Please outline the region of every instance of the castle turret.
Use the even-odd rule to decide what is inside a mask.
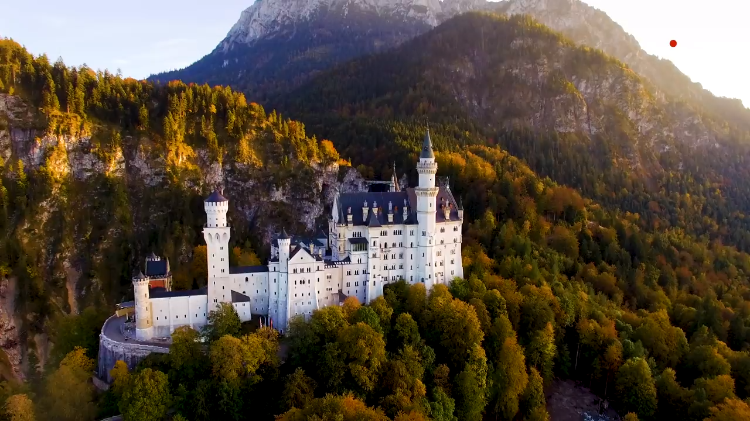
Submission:
[[[136,338],[140,340],[150,340],[153,336],[153,323],[151,311],[151,303],[149,293],[149,279],[140,270],[132,279],[134,290],[136,325]]]
[[[209,309],[213,310],[221,302],[231,302],[231,296],[229,286],[229,250],[230,228],[227,223],[228,201],[217,189],[204,202],[204,207],[207,217],[207,221],[203,231],[207,246],[208,270],[208,289]]]
[[[290,254],[291,238],[287,235],[286,231],[282,227],[282,233],[278,239],[279,253],[279,257],[280,271],[284,273],[288,273],[288,263]]]
[[[418,247],[418,267],[421,272],[418,276],[420,281],[424,282],[428,290],[432,287],[434,280],[434,266],[433,258],[434,248],[433,239],[436,227],[437,195],[439,190],[436,186],[437,165],[428,128],[425,135],[417,167],[419,178],[419,185],[414,189],[417,197]]]

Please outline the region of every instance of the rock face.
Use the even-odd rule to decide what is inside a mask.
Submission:
[[[440,22],[459,13],[486,7],[487,2],[483,0],[316,0],[307,1],[296,0],[259,0],[242,12],[240,18],[230,30],[225,40],[220,45],[225,52],[233,43],[250,43],[265,37],[273,36],[285,28],[307,21],[322,18],[331,13],[338,13],[344,16],[356,13],[364,13],[383,18],[423,23],[434,27]]]
[[[631,67],[635,72],[649,80],[658,90],[671,96],[696,102],[722,118],[727,119],[745,129],[750,128],[750,110],[746,109],[739,100],[716,97],[685,75],[670,61],[661,59],[644,51],[636,39],[608,16],[605,12],[590,6],[579,0],[506,0],[497,3],[494,10],[511,15],[526,14],[554,30],[560,32],[577,44],[599,49]]]
[[[81,135],[55,135],[44,129],[44,118],[19,97],[0,93],[0,161],[7,177],[0,195],[6,201],[17,201],[16,181],[21,167],[28,178],[32,193],[24,194],[29,207],[21,214],[8,215],[3,234],[35,257],[33,274],[44,287],[44,297],[54,303],[51,307],[71,315],[95,303],[118,302],[127,296],[130,285],[106,277],[108,273],[121,273],[117,266],[129,272],[150,252],[171,255],[173,268],[189,264],[197,237],[201,243],[202,194],[214,188],[223,187],[230,200],[233,235],[242,247],[245,239],[254,241],[253,246],[262,257],[272,236],[284,225],[289,232],[301,233],[318,230],[336,187],[339,168],[335,161],[324,165],[311,158],[301,159],[290,153],[278,153],[258,165],[245,165],[227,152],[220,163],[205,145],[195,144],[189,170],[178,180],[169,172],[164,155],[163,138],[149,132],[124,133],[121,140],[113,141],[111,127],[93,127]],[[24,314],[14,317],[16,296],[13,279],[5,280],[0,287],[3,296],[0,308],[0,345],[7,356],[0,355],[0,369],[8,368],[14,377],[22,378],[30,352],[35,352],[36,361],[45,361],[50,344],[45,334],[28,337],[36,339],[36,347],[30,348],[31,341],[19,336],[32,323],[38,330],[48,320],[36,314]],[[172,221],[175,201],[182,201],[183,209],[176,213],[195,215],[195,220]],[[259,128],[256,147],[276,147],[279,140],[263,138]],[[156,231],[169,238],[163,245],[153,246]],[[115,217],[112,208],[118,202],[124,212]],[[114,358],[121,350],[112,347],[105,358]],[[120,198],[112,197],[115,185]],[[113,243],[116,247],[125,253],[113,252]]]

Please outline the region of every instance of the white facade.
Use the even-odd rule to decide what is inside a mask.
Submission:
[[[208,270],[208,286],[200,291],[149,291],[146,277],[141,274],[133,279],[135,289],[137,337],[144,340],[168,336],[179,326],[188,325],[197,329],[206,324],[207,314],[223,302],[232,303],[243,321],[249,321],[252,314],[267,316],[275,328],[284,331],[291,317],[298,315],[310,316],[314,310],[333,305],[340,305],[347,296],[355,296],[361,303],[368,303],[383,294],[383,287],[402,278],[411,284],[421,282],[429,289],[436,284],[444,284],[456,277],[463,277],[461,254],[461,232],[463,213],[447,186],[436,186],[437,167],[428,131],[425,137],[418,165],[419,184],[416,188],[400,190],[397,183],[387,192],[341,194],[335,197],[328,232],[315,239],[294,239],[283,233],[272,245],[272,256],[267,266],[229,267],[229,250],[230,228],[227,222],[228,200],[216,191],[204,202],[208,220],[203,230],[207,248]]]

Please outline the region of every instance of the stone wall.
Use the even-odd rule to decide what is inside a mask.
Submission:
[[[155,345],[151,345],[135,342],[121,342],[108,338],[104,333],[104,328],[103,328],[100,339],[97,374],[99,378],[109,383],[112,382],[109,373],[117,361],[121,360],[125,362],[130,370],[134,369],[140,361],[153,352],[162,353],[168,353],[170,348]]]

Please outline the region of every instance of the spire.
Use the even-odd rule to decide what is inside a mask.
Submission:
[[[434,154],[431,140],[429,132],[429,127],[428,127],[424,138],[421,152],[420,159],[433,159],[435,158]]]
[[[279,238],[280,239],[288,239],[290,238],[287,234],[284,227],[283,229],[282,227],[282,232]]]
[[[401,191],[396,171],[396,164],[394,160],[393,167],[392,177],[391,181],[392,185],[392,190],[390,191],[397,192]]]

